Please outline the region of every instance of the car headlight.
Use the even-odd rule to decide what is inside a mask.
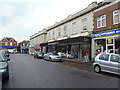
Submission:
[[[6,72],[8,70],[4,69],[0,69],[0,73]]]

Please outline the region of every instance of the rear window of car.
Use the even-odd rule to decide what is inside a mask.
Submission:
[[[111,55],[110,61],[115,62],[116,62],[120,61],[120,56],[115,55]]]
[[[37,54],[45,54],[42,52],[37,52]]]
[[[99,57],[100,60],[108,61],[109,59],[109,54],[101,54]]]

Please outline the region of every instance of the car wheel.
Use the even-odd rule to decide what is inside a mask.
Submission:
[[[97,73],[99,73],[101,70],[100,66],[96,65],[94,68],[94,71]]]
[[[51,57],[49,57],[49,60],[52,61]]]
[[[38,59],[38,56],[35,57]]]
[[[9,80],[9,72],[7,72],[6,75],[5,79],[8,80]]]

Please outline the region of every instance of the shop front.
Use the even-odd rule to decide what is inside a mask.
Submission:
[[[50,42],[46,44],[40,44],[40,46],[46,46],[46,49],[49,49],[46,51],[50,52],[54,52],[53,51],[64,53],[65,55],[70,54],[74,57],[74,59],[80,60],[84,59],[83,54],[84,51],[88,52],[87,53],[87,59],[89,59],[90,61],[91,57],[91,51],[90,53],[91,49],[91,39],[92,38],[88,37],[80,36],[82,37],[70,38],[66,39],[52,42]]]
[[[100,50],[100,52],[113,53],[120,53],[120,28],[112,28],[114,29],[102,30],[104,31],[95,32],[93,33],[94,37],[94,43],[95,47],[94,49],[94,53],[95,55],[95,51]]]

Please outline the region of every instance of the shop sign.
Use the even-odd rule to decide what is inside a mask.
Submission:
[[[94,38],[101,37],[107,35],[119,34],[120,32],[120,28],[119,30],[115,30],[103,32],[96,33],[92,34],[94,35]]]
[[[52,43],[48,43],[48,45],[55,45],[60,43],[58,42],[54,42]]]
[[[113,44],[113,39],[112,38],[108,38],[107,40],[107,44]]]

